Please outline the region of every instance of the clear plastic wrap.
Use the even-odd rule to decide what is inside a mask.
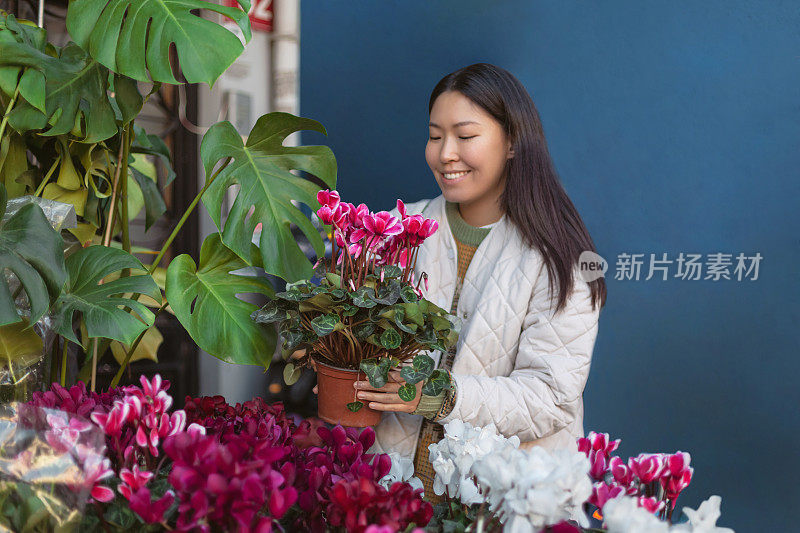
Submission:
[[[14,357],[7,356],[0,359],[0,403],[15,401],[28,401],[33,391],[42,390],[49,378],[50,371],[46,354],[50,353],[55,336],[51,326],[52,319],[47,314],[34,324],[32,330],[25,330],[29,323],[12,324],[2,328],[9,328],[9,338],[13,338],[16,343]],[[71,204],[29,196],[9,199],[2,221],[4,223],[25,205],[33,203],[41,207],[45,216],[55,230],[60,230],[74,227],[78,224],[74,208]],[[24,291],[19,290],[19,281],[10,270],[6,270],[3,275],[10,292],[16,295],[15,304],[21,315],[30,316],[30,306]],[[42,341],[37,343],[31,332],[34,332]]]
[[[85,506],[108,461],[105,457],[105,440],[101,430],[90,422],[74,414],[22,404],[14,403],[0,406],[0,531],[69,532],[77,530]]]

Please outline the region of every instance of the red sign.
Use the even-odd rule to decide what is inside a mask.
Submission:
[[[249,16],[252,30],[269,32],[273,31],[273,20],[274,16],[273,9],[273,0],[252,0]],[[232,7],[240,7],[236,0],[226,0],[225,5]]]

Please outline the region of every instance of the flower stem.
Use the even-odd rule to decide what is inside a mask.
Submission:
[[[149,328],[145,328],[135,340],[126,353],[125,357],[113,379],[109,388],[115,388],[119,383],[124,372],[128,365],[133,354],[145,335]],[[165,301],[162,305],[156,312],[154,316],[154,321],[169,303]]]
[[[6,109],[3,118],[1,123],[0,121],[0,138],[2,138],[5,129],[8,121],[8,117],[14,105],[19,94],[19,85],[18,83],[14,93]]]
[[[233,158],[228,157],[222,165],[206,182],[203,187],[192,201],[172,232],[165,242],[162,248],[149,268],[149,273],[152,274],[156,269],[169,247],[176,237],[178,233],[189,217],[205,192],[210,186],[216,178],[228,165]]]

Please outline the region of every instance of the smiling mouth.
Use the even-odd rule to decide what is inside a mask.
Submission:
[[[443,173],[441,174],[445,181],[452,181],[457,180],[462,177],[469,173],[471,171],[460,171],[462,172],[447,173]]]

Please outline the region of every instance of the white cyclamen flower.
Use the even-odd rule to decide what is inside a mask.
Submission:
[[[413,462],[410,458],[402,456],[396,452],[392,452],[388,454],[391,459],[391,471],[378,482],[388,489],[394,482],[406,482],[414,489],[421,488],[425,488],[420,478],[414,477],[414,467]]]
[[[734,533],[734,530],[729,528],[717,527],[716,522],[719,518],[721,514],[720,508],[721,502],[721,497],[717,495],[712,495],[709,499],[701,503],[697,510],[686,507],[683,508],[683,512],[689,519],[689,523],[676,525],[671,529],[671,533]]]
[[[440,495],[447,491],[450,496],[458,499],[465,504],[482,503],[483,499],[472,479],[471,467],[475,461],[493,454],[506,447],[518,447],[520,440],[516,437],[507,439],[497,433],[495,426],[491,424],[483,428],[476,428],[460,420],[453,420],[444,426],[445,434],[442,440],[429,446],[430,461],[436,474],[433,488],[435,493]]]
[[[603,508],[603,517],[608,533],[670,533],[669,524],[660,520],[645,509],[640,507],[635,499],[625,495],[621,495],[608,501]]]
[[[583,504],[591,495],[592,485],[588,474],[590,466],[585,454],[566,450],[549,451],[537,446],[529,450],[524,451],[513,448],[503,449],[500,453],[476,461],[472,469],[482,490],[486,492],[490,510],[499,516],[509,531],[538,531],[546,526],[555,524],[567,519],[573,519],[588,528],[588,520],[582,508]]]

